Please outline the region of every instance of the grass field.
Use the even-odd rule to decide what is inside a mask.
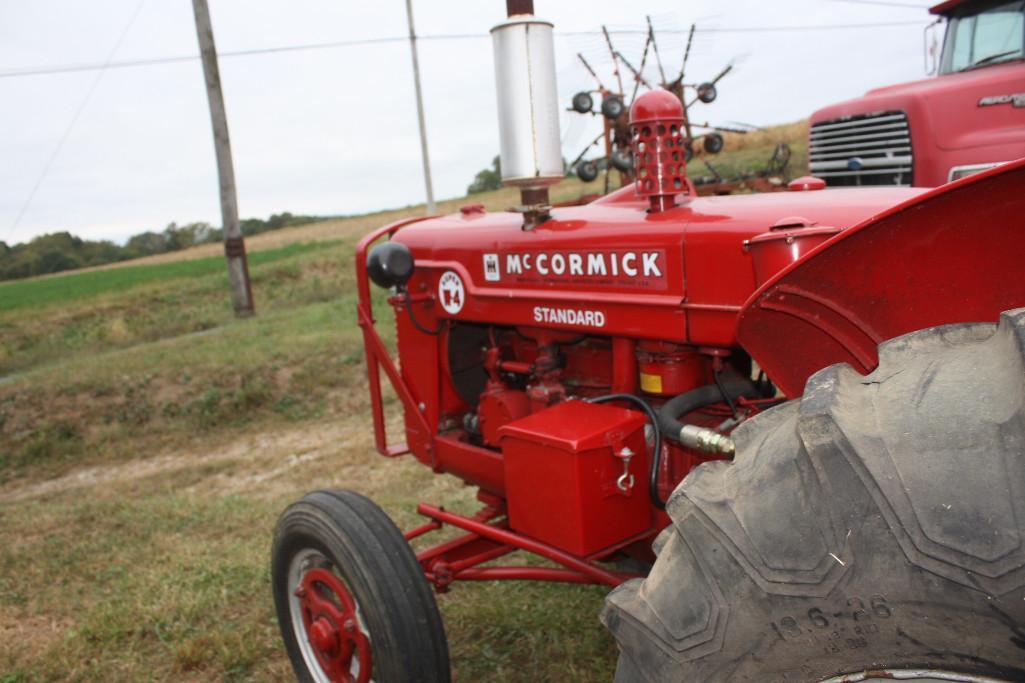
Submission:
[[[352,262],[355,240],[370,228],[421,210],[413,208],[283,230],[248,240],[257,316],[236,320],[228,304],[223,262],[215,245],[140,263],[0,286],[0,683],[67,681],[272,681],[290,679],[273,614],[269,586],[269,547],[276,518],[286,505],[315,487],[348,487],[375,498],[402,528],[417,524],[414,505],[422,499],[466,511],[474,509],[473,491],[451,477],[437,476],[409,459],[386,460],[372,451],[361,337],[355,322]],[[615,647],[596,619],[605,592],[599,588],[503,583],[459,585],[440,599],[457,681],[608,681],[615,665]],[[515,192],[504,190],[472,198],[495,210],[515,204]],[[569,181],[557,187],[556,200],[594,190]],[[444,203],[447,212],[466,200]]]
[[[0,312],[58,304],[65,305],[80,299],[92,298],[104,293],[127,289],[153,282],[195,277],[224,272],[224,260],[219,255],[191,260],[185,260],[149,265],[131,265],[116,269],[97,270],[93,269],[82,272],[70,272],[57,277],[49,277],[0,283]],[[304,242],[256,252],[249,256],[250,266],[257,266],[325,246],[317,243]],[[221,279],[227,283],[227,274]]]

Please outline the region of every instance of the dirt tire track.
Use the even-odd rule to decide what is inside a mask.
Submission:
[[[320,451],[333,450],[357,433],[365,433],[361,417],[343,421],[326,423],[312,427],[308,425],[273,430],[244,436],[207,452],[193,453],[177,449],[147,458],[101,465],[83,466],[61,476],[41,481],[15,481],[0,487],[0,504],[13,503],[79,489],[107,484],[117,484],[206,465],[236,461],[244,463],[251,460],[257,471],[243,477],[244,481],[261,482],[284,473],[296,465],[320,457]],[[263,468],[253,458],[256,453],[273,458],[279,465]]]

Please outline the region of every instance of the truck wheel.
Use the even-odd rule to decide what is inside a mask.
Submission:
[[[450,681],[448,653],[444,631],[432,592],[408,543],[386,514],[370,500],[349,490],[327,490],[310,493],[285,511],[276,528],[272,552],[272,584],[277,617],[287,652],[299,681],[323,683],[376,681],[386,683],[413,681],[428,683]]]
[[[696,468],[673,493],[667,507],[673,522],[655,541],[658,558],[648,578],[625,583],[609,594],[601,617],[621,647],[616,681],[852,681],[894,679],[960,681],[1025,680],[1025,308],[1003,314],[999,324],[955,324],[912,333],[881,344],[879,368],[865,377],[843,364],[826,368],[808,379],[803,397],[755,417],[735,432],[735,462],[715,461]]]

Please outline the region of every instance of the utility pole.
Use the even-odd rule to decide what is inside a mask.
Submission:
[[[226,114],[221,86],[217,56],[207,0],[192,0],[210,111],[218,169],[224,246],[227,263],[232,302],[236,315],[245,316],[253,314],[254,308],[244,241],[239,222],[235,181]]]
[[[418,60],[418,56],[412,9],[412,0],[406,0],[406,4],[412,60],[418,118],[424,176],[427,200],[427,211],[430,216],[436,214],[437,210],[434,198],[430,167],[428,148]]]

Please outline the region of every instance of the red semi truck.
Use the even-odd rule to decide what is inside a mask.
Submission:
[[[1025,155],[1025,0],[948,0],[929,9],[946,28],[936,76],[923,80],[875,89],[861,97],[818,110],[812,115],[809,148],[811,174],[822,178],[831,186],[887,185],[936,186]]]

